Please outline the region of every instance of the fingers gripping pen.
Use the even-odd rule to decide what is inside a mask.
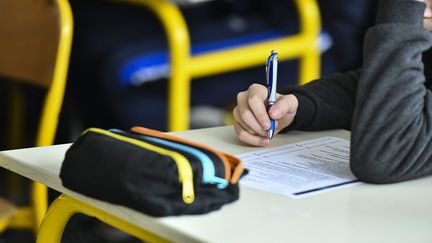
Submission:
[[[277,79],[278,57],[277,52],[273,50],[272,50],[271,54],[268,58],[266,65],[266,72],[267,84],[268,92],[267,111],[269,110],[271,106],[275,103],[276,99]],[[276,121],[271,118],[270,119],[270,127],[267,131],[268,138],[271,139],[273,138],[276,128]]]

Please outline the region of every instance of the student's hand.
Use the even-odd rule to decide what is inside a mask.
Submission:
[[[298,106],[298,99],[293,95],[285,95],[277,94],[276,101],[267,114],[266,104],[268,93],[267,89],[265,86],[258,84],[252,84],[247,91],[241,92],[237,95],[237,106],[233,109],[233,114],[235,122],[234,127],[236,133],[240,140],[246,143],[257,146],[263,146],[268,145],[270,141],[267,136],[267,131],[270,126],[270,121],[269,116],[277,122],[276,134],[281,130],[291,124],[296,114]]]
[[[432,32],[432,0],[414,0],[417,1],[426,3],[427,7],[424,13],[424,26],[427,30],[431,30]]]

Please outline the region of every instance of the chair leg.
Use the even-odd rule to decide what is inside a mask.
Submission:
[[[147,231],[125,221],[94,207],[73,198],[63,195],[62,195],[52,203],[41,224],[37,238],[37,243],[44,243],[48,242],[53,243],[60,243],[61,238],[66,224],[73,215],[77,213],[82,213],[92,217],[95,217],[104,222],[114,227],[132,235],[146,242],[168,242],[167,240],[148,231]]]
[[[33,210],[34,222],[34,232],[37,232],[46,212],[47,212],[48,204],[48,191],[47,187],[41,184],[36,182],[32,182],[32,197],[31,195],[32,201]]]
[[[180,10],[175,4],[170,1],[148,0],[127,0],[127,2],[137,4],[141,6],[146,7],[156,14],[164,27],[169,46],[170,60],[170,75],[168,95],[168,118],[169,116],[168,127],[168,131],[176,131],[187,130],[189,127],[189,116],[191,76],[189,67],[191,58],[190,53],[190,42],[189,33],[186,22]]]

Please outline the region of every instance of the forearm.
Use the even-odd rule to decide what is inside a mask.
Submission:
[[[351,167],[355,175],[366,181],[378,183],[396,182],[432,174],[432,120],[432,96],[430,90],[424,86],[425,79],[423,71],[422,53],[431,47],[432,35],[423,29],[423,18],[424,4],[408,0],[383,0],[378,13],[378,24],[369,30],[365,38],[364,55],[364,63],[357,90],[357,96],[352,126],[351,157]]]

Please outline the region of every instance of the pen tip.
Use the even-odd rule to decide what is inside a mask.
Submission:
[[[269,139],[272,139],[274,135],[274,130],[268,130],[267,133]]]

